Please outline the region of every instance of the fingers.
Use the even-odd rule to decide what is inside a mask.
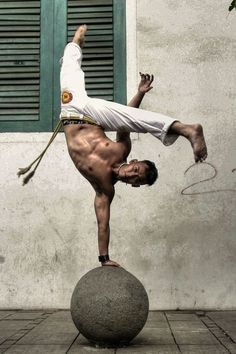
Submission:
[[[145,81],[145,74],[144,74],[140,72],[139,71],[140,78],[141,76],[141,81]]]
[[[149,86],[151,87],[148,87],[147,92],[149,92],[152,88],[153,90],[153,86]]]
[[[151,85],[151,83],[152,83],[154,79],[154,75],[152,73],[151,75],[147,73],[144,74],[144,73],[139,72],[140,76],[142,81],[149,81]]]
[[[154,79],[154,75],[152,73],[150,80],[150,85],[152,83]]]
[[[102,266],[111,266],[120,267],[120,266],[117,262],[110,260],[104,263],[102,263]]]
[[[208,155],[207,152],[206,154],[202,156],[197,156],[196,154],[195,159],[195,163],[201,163],[205,161]]]

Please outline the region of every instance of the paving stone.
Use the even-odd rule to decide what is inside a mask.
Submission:
[[[169,321],[170,326],[172,330],[173,331],[177,330],[192,331],[196,330],[201,331],[208,331],[207,327],[201,322],[195,321]]]
[[[166,315],[169,321],[196,321],[200,322],[200,319],[194,314],[188,314],[182,313],[184,314],[178,314],[166,313]]]
[[[25,334],[26,333],[18,333],[17,331],[17,333],[10,337],[10,339],[16,341],[23,337]]]
[[[198,311],[194,310],[168,310],[164,311],[167,315],[167,313],[176,314],[194,314]]]
[[[226,348],[230,351],[231,354],[236,354],[236,344],[234,343],[229,343],[225,344]]]
[[[216,320],[217,324],[223,331],[229,335],[232,340],[236,342],[236,321],[234,321],[228,320],[228,321],[224,319],[225,320]]]
[[[173,334],[177,343],[180,345],[184,345],[184,344],[188,345],[192,345],[199,344],[197,345],[210,344],[219,344],[218,340],[208,331],[201,331],[195,330],[197,331],[173,331]]]
[[[42,322],[44,321],[41,319],[39,320],[34,320],[32,321],[32,325],[36,326]]]
[[[236,322],[236,311],[209,311],[211,312],[206,312],[206,315],[212,319],[214,320],[218,319],[235,320]]]
[[[80,334],[77,338],[68,352],[68,354],[83,354],[90,353],[109,354],[113,354],[115,353],[115,349],[111,348],[101,348],[99,347],[97,348],[90,343],[89,342],[85,337]]]
[[[175,354],[180,352],[174,341],[173,335],[180,346],[181,352],[185,354],[216,354],[229,353],[236,354],[236,345],[233,341],[236,337],[236,311],[210,311],[205,314],[209,317],[198,317],[195,311],[151,311],[146,324],[144,328],[138,336],[131,342],[130,346],[123,348],[118,348],[116,352],[118,354],[134,353],[153,354]],[[9,354],[50,354],[84,354],[88,353],[115,354],[115,349],[106,349],[96,348],[89,343],[83,336],[78,336],[78,332],[73,323],[69,309],[68,311],[12,311],[0,311],[0,354],[4,353]],[[215,336],[220,339],[218,342]],[[206,323],[210,330],[205,325]]]
[[[234,343],[236,343],[236,331],[227,331],[227,334]]]
[[[217,338],[223,337],[221,338],[225,337],[225,335],[223,331],[217,327],[218,328],[214,328],[210,330],[212,334],[213,333]]]
[[[23,321],[15,320],[13,321],[4,320],[0,321],[0,331],[3,330],[19,330],[24,327],[28,324],[29,324],[29,321]]]
[[[24,330],[28,330],[28,331],[34,328],[35,328],[35,324],[30,324],[21,329]]]
[[[20,312],[17,312],[13,314],[6,319],[10,320],[33,320],[38,318],[44,313],[42,312],[24,312],[18,311]]]
[[[181,345],[180,348],[182,354],[220,354],[229,353],[223,346],[217,345]]]
[[[236,321],[229,320],[225,320],[226,319],[222,320],[217,320],[217,322],[216,322],[218,326],[224,329],[225,329],[235,330],[236,328]]]
[[[139,353],[146,354],[178,354],[180,353],[176,345],[151,345],[133,346],[132,345],[126,348],[118,348],[116,352],[118,354],[126,354],[130,353],[135,354],[141,354]]]
[[[69,310],[65,311],[64,310],[62,311],[58,311],[50,315],[47,319],[47,321],[56,321],[60,320],[61,321],[67,321],[72,322],[72,319],[71,314]]]
[[[147,321],[152,320],[150,321],[166,322],[166,318],[164,313],[163,312],[155,311],[149,311],[148,317]]]
[[[171,344],[175,344],[174,341],[173,337],[170,330],[169,329],[159,328],[146,328],[144,327],[142,331],[139,333],[137,337],[133,339],[132,344],[133,345],[137,345],[139,346],[144,344],[153,345],[158,345],[163,344],[161,345]]]
[[[66,345],[14,345],[5,352],[7,354],[66,354],[68,349],[68,346]]]
[[[3,342],[0,346],[0,348],[7,348],[13,345],[13,343],[14,345],[16,341],[14,340],[7,340]]]
[[[78,331],[74,325],[72,321],[64,321],[60,319],[57,321],[51,321],[50,319],[46,319],[29,332],[21,339],[16,344],[31,344],[52,345],[71,344],[78,334]]]
[[[6,349],[2,348],[0,348],[0,354],[2,354],[6,352]]]
[[[205,316],[205,311],[204,311],[199,310],[195,312],[197,316],[201,316],[201,317]]]
[[[169,325],[167,321],[163,322],[165,321],[156,321],[148,320],[145,325],[145,328],[162,328],[169,329]]]
[[[8,317],[8,316],[13,314],[16,312],[12,311],[2,310],[0,312],[0,320],[1,320]]]
[[[20,320],[13,321],[4,320],[0,321],[0,344],[6,340],[24,327],[29,322],[27,321],[18,321]]]

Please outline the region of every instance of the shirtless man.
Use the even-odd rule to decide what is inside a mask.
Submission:
[[[78,28],[71,43],[65,49],[61,71],[62,109],[61,117],[63,124],[69,153],[77,169],[90,183],[95,191],[95,200],[94,204],[98,228],[98,238],[99,260],[103,266],[119,266],[119,264],[109,259],[109,250],[108,252],[110,233],[109,223],[110,215],[110,206],[115,193],[114,185],[118,181],[124,182],[135,187],[146,184],[152,185],[157,177],[157,171],[153,162],[133,160],[127,164],[127,158],[131,150],[130,131],[149,132],[161,140],[165,145],[169,145],[175,141],[178,136],[182,136],[188,139],[193,149],[195,161],[200,162],[207,158],[207,150],[201,125],[197,124],[189,125],[159,114],[137,109],[141,102],[146,92],[152,89],[153,76],[141,74],[141,80],[137,93],[129,103],[129,107],[88,97],[84,85],[84,74],[81,68],[82,53],[81,49],[84,44],[87,26],[83,25]],[[104,131],[117,130],[117,141],[113,142],[105,135]],[[128,121],[134,117],[134,121]],[[151,125],[146,128],[146,124]]]

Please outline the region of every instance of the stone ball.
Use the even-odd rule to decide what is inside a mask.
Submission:
[[[93,269],[83,276],[78,282],[72,295],[71,304],[71,314],[75,325],[81,334],[89,340],[93,344],[103,347],[125,346],[139,333],[145,324],[147,319],[149,308],[149,303],[147,294],[141,282],[133,275],[121,267],[104,266]]]

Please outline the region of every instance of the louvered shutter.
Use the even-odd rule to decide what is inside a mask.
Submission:
[[[0,132],[10,132],[51,131],[57,122],[60,111],[60,85],[59,81],[60,71],[59,59],[63,54],[63,50],[66,42],[70,41],[78,25],[86,23],[89,29],[86,38],[86,45],[84,49],[83,67],[86,79],[86,88],[90,96],[126,103],[125,30],[125,0],[29,0],[22,1],[0,0]]]
[[[39,120],[39,77],[40,55],[40,1],[36,0],[32,1],[13,1],[1,0],[0,3],[0,121],[16,121]]]
[[[86,43],[83,52],[83,61],[82,66],[85,73],[86,90],[89,96],[101,98],[108,100],[114,100],[114,88],[113,83],[114,71],[113,22],[113,0],[68,0],[67,13],[67,29],[68,43],[72,38],[74,33],[79,24],[87,24],[88,30],[86,37]]]

